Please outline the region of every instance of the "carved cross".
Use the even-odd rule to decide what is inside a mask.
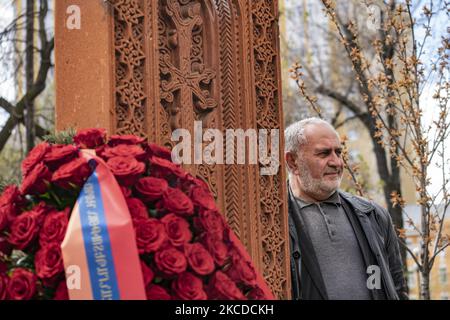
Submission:
[[[178,103],[172,104],[169,111],[170,117],[170,123],[172,130],[179,128],[192,129],[194,120],[194,112],[203,112],[216,108],[217,104],[210,94],[209,90],[202,89],[202,85],[208,85],[215,76],[215,72],[211,69],[205,67],[203,63],[191,62],[192,38],[194,29],[203,23],[201,16],[201,3],[189,3],[185,5],[181,5],[177,0],[167,0],[166,12],[173,22],[176,28],[169,31],[169,45],[174,49],[178,49],[179,64],[179,68],[174,65],[169,54],[162,57],[165,66],[161,66],[161,72],[166,75],[169,75],[170,79],[161,81],[161,88],[164,93],[162,98],[169,102],[173,102],[175,92],[179,91],[179,99]]]

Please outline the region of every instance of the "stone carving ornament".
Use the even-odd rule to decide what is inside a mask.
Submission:
[[[194,121],[202,121],[203,128],[232,129],[283,129],[280,85],[277,16],[277,0],[110,0],[114,12],[115,84],[116,99],[114,108],[116,132],[121,134],[134,133],[171,148],[175,144],[170,138],[173,130],[181,127],[192,131]],[[276,176],[259,176],[259,165],[212,165],[198,164],[187,166],[189,171],[203,179],[215,193],[218,204],[230,224],[249,251],[257,267],[261,270],[276,296],[286,299],[290,296],[288,235],[284,166],[280,168]]]

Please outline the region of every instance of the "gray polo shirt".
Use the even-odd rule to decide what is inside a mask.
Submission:
[[[350,222],[340,202],[340,198],[337,190],[329,199],[316,203],[307,203],[298,198],[296,198],[300,208],[300,212],[306,225],[307,232],[312,242],[329,298],[333,300],[343,299],[356,300],[367,300],[372,299],[366,283],[368,276],[362,254],[356,237]]]

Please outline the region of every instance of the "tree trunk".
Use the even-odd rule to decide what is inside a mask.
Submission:
[[[402,194],[401,185],[400,168],[398,163],[395,157],[390,158],[391,177],[389,180],[385,180],[387,187],[385,191],[385,196],[387,200],[389,212],[390,212],[395,227],[399,229],[404,229],[403,211],[402,207],[398,205],[394,207],[390,199],[390,196],[393,191],[396,191],[400,194]],[[403,264],[403,268],[404,274],[407,274],[407,253],[406,249],[401,245],[399,245],[402,260]],[[392,115],[388,115],[389,129],[397,129],[397,123],[396,119]],[[401,154],[398,145],[395,151],[396,154]],[[389,69],[389,73],[392,77],[393,80],[393,74],[391,69]],[[395,106],[390,105],[391,109]],[[408,292],[409,294],[409,289],[407,285]]]
[[[420,275],[420,298],[423,300],[430,300],[430,271],[427,264],[425,264],[422,271]]]
[[[402,209],[397,206],[394,208],[391,202],[391,193],[394,191],[401,192],[400,171],[394,164],[393,169],[389,173],[388,161],[385,148],[379,144],[377,138],[375,138],[376,128],[375,130],[374,122],[369,118],[364,118],[363,122],[369,131],[371,137],[377,164],[377,169],[380,179],[385,182],[383,189],[384,197],[395,228],[403,229],[404,226]],[[407,250],[402,246],[399,247],[404,268],[404,272],[406,272],[407,264]]]
[[[26,5],[26,48],[25,71],[26,88],[26,92],[30,91],[33,85],[34,79],[34,22],[35,18],[34,9],[34,0],[27,0]],[[34,147],[35,139],[34,111],[34,105],[33,100],[27,99],[26,104],[26,116],[25,121],[26,133],[26,137],[27,153]]]
[[[397,191],[400,195],[401,191],[400,172],[397,167],[396,169],[392,171],[390,176],[386,180],[382,178],[382,180],[386,182],[384,189],[384,194],[385,198],[388,208],[390,214],[395,228],[402,229],[404,228],[403,212],[402,208],[398,205],[393,207],[390,196],[393,191]],[[404,274],[407,274],[407,251],[405,247],[399,244],[399,248],[403,265],[403,270]],[[407,285],[407,289],[409,293],[409,288]]]
[[[421,230],[422,234],[421,241],[422,239],[421,250],[421,262],[422,266],[421,275],[421,280],[420,293],[421,299],[426,300],[430,300],[430,285],[429,281],[431,268],[430,257],[429,244],[431,240],[430,233],[430,219],[431,217],[429,208],[426,203],[427,196],[426,192],[427,184],[426,180],[427,174],[427,168],[422,161],[421,166],[421,171],[420,182],[421,190],[420,194],[421,206]],[[420,152],[419,156],[426,155],[426,147],[422,144],[420,147]],[[418,132],[418,141],[421,141],[422,137],[420,132]]]

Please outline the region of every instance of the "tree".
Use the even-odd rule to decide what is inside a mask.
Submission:
[[[421,212],[420,225],[409,219],[408,223],[417,231],[421,239],[421,250],[418,256],[408,248],[404,240],[400,241],[404,250],[409,252],[417,265],[421,275],[420,295],[422,299],[430,299],[429,277],[436,256],[449,245],[448,235],[442,234],[446,211],[449,205],[448,183],[449,179],[446,167],[449,161],[446,145],[450,123],[448,116],[449,76],[448,54],[450,49],[448,32],[442,36],[441,43],[432,59],[423,60],[427,41],[432,35],[431,21],[440,11],[448,14],[449,4],[441,1],[436,7],[431,0],[422,6],[423,23],[419,24],[413,16],[413,10],[411,1],[400,2],[392,0],[385,2],[377,2],[379,25],[376,32],[369,36],[361,34],[357,21],[343,18],[334,1],[321,0],[328,19],[334,26],[341,45],[347,56],[347,61],[351,64],[353,76],[357,83],[359,99],[354,101],[335,88],[318,84],[314,89],[316,93],[332,98],[351,110],[370,132],[380,178],[385,182],[384,195],[394,222],[398,229],[400,237],[404,236],[403,220],[404,202],[401,193],[400,167],[413,179],[418,196],[418,202]],[[301,93],[320,113],[316,98],[307,92],[300,66],[295,66],[293,72]],[[432,193],[430,188],[431,178],[429,169],[437,159],[442,178],[440,189]],[[423,114],[424,108],[435,108],[437,115],[431,124],[425,125]],[[435,86],[434,104],[425,106],[425,88],[430,85]],[[418,28],[421,24],[425,31],[421,39],[418,39]]]
[[[54,47],[54,37],[49,35],[47,21],[50,16],[48,0],[33,1],[27,0],[24,13],[21,8],[17,8],[15,16],[0,33],[1,57],[6,78],[16,77],[21,74],[25,80],[25,89],[22,95],[18,97],[16,101],[10,101],[0,92],[0,106],[7,114],[7,119],[0,131],[0,151],[4,150],[13,133],[21,134],[20,125],[25,127],[26,147],[28,151],[34,146],[36,137],[42,138],[50,132],[42,126],[43,121],[37,117],[36,101],[46,88],[49,80],[49,75],[52,68],[52,55]],[[14,8],[16,2],[12,1],[8,10]],[[25,30],[25,40],[19,36]],[[24,42],[24,50],[20,47]],[[19,87],[18,82],[14,86]]]

